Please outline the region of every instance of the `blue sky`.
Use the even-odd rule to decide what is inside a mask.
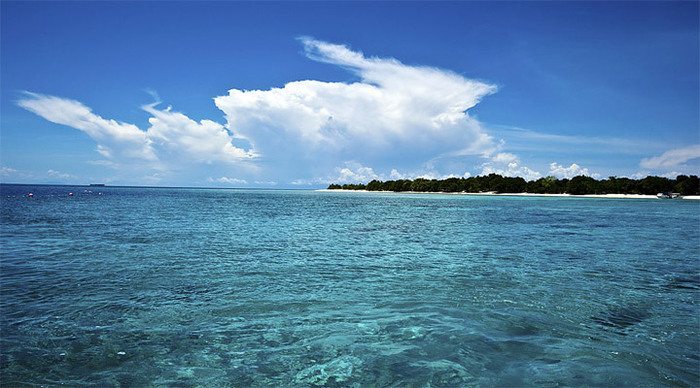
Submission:
[[[522,177],[591,175],[595,177],[700,174],[700,48],[697,2],[570,2],[356,3],[92,2],[42,3],[2,1],[0,16],[0,168],[2,182],[83,183],[257,187],[319,187],[330,183],[418,177],[471,176],[493,172]]]

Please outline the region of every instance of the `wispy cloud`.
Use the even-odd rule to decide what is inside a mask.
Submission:
[[[669,150],[658,156],[644,159],[640,163],[641,168],[653,169],[657,169],[672,168],[683,164],[689,161],[700,158],[700,143],[688,146]]]
[[[12,175],[18,172],[17,171],[16,169],[4,166],[0,166],[0,176],[4,177]]]
[[[98,150],[104,157],[119,157],[152,161],[157,159],[147,134],[134,125],[106,119],[93,113],[91,109],[79,102],[74,100],[36,93],[26,92],[24,97],[18,101],[18,105],[52,122],[72,127],[82,131],[98,142]]]
[[[8,180],[13,181],[23,181],[34,180],[35,178],[34,174],[30,172],[26,171],[19,170],[8,166],[0,166],[0,180],[4,181]]]
[[[93,165],[106,167],[112,169],[117,169],[121,166],[119,164],[113,161],[109,160],[103,160],[105,159],[101,160],[95,160],[89,161],[86,163]]]
[[[606,137],[552,134],[514,126],[494,125],[487,126],[497,135],[508,139],[508,149],[523,151],[532,151],[551,150],[553,145],[576,146],[579,151],[584,150],[588,152],[617,154],[622,153],[638,155],[638,154],[662,149],[669,146],[661,142],[642,139],[635,139],[615,137]]]

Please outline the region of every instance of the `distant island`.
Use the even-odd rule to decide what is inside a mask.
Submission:
[[[588,176],[577,176],[570,179],[560,179],[550,176],[535,180],[527,181],[520,177],[506,177],[496,174],[489,175],[464,178],[449,178],[441,180],[419,178],[412,180],[391,180],[385,181],[373,180],[366,184],[330,184],[327,189],[334,190],[357,190],[378,191],[411,192],[478,193],[483,192],[506,193],[557,194],[583,195],[596,194],[622,194],[655,195],[659,193],[678,193],[683,196],[700,195],[700,179],[695,175],[679,175],[674,179],[655,176],[648,176],[642,179],[610,177],[606,179],[598,180]]]

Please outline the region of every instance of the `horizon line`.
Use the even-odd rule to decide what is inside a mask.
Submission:
[[[103,186],[92,186],[89,184],[78,184],[56,183],[22,183],[0,182],[0,186],[5,185],[32,186],[53,186],[76,187],[91,187],[122,188],[145,188],[168,189],[217,189],[240,190],[318,190],[314,188],[302,188],[298,189],[282,188],[249,187],[227,187],[205,186],[159,186],[137,185],[112,185],[106,184]]]

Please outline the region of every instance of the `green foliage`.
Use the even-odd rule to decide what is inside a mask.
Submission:
[[[351,190],[366,190],[366,185],[362,184],[343,184],[342,186],[338,185],[335,185],[336,187],[335,186],[336,189]],[[332,189],[334,189],[330,187],[334,185],[332,185],[331,185],[327,188]]]
[[[527,182],[522,177],[506,177],[496,174],[489,175],[466,178],[450,178],[441,180],[418,178],[414,180],[393,180],[385,181],[373,180],[366,185],[362,184],[330,184],[327,189],[408,192],[464,192],[531,193],[550,194],[565,193],[577,195],[586,194],[648,194],[652,195],[664,192],[676,192],[682,195],[700,195],[700,179],[696,176],[679,175],[676,179],[652,176],[637,180],[628,178],[611,177],[601,180],[586,176],[577,176],[571,179],[557,179],[551,176]]]
[[[698,194],[698,189],[700,186],[700,180],[698,176],[694,176],[679,175],[676,179],[674,187],[674,191],[679,193],[682,195],[689,195]]]

